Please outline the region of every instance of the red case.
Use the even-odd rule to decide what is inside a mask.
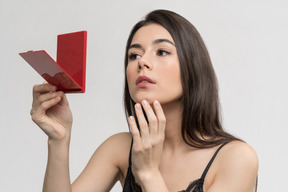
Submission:
[[[47,82],[53,85],[57,86],[57,90],[65,91],[63,92],[68,93],[85,93],[86,65],[86,60],[87,38],[87,31],[82,31],[78,32],[70,33],[58,35],[57,44],[57,63],[43,50],[37,51],[30,51],[22,53],[19,53],[21,57],[29,63]]]

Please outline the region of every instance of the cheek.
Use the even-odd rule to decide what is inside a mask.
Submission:
[[[180,71],[180,67],[179,64],[177,65],[172,65],[167,68],[166,71],[167,76],[166,77],[167,81],[166,81],[170,91],[169,93],[175,97],[181,97],[183,93],[181,77]]]
[[[131,79],[133,74],[131,68],[128,66],[127,65],[126,72],[127,79],[128,85]]]
[[[134,71],[131,66],[128,65],[126,69],[126,74],[128,86],[129,90],[130,90],[130,89],[133,84],[135,78],[135,74]]]
[[[165,77],[164,77],[168,83],[170,85],[174,85],[174,86],[178,85],[178,86],[182,87],[181,82],[180,68],[179,64],[174,65],[176,64],[175,63],[170,65],[169,65],[162,70],[165,75]]]

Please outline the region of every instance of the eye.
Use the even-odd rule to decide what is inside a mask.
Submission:
[[[132,53],[128,55],[129,60],[135,60],[140,58],[140,55],[135,53]]]
[[[160,56],[165,56],[170,54],[171,53],[167,51],[162,49],[160,49],[157,51],[157,55]]]

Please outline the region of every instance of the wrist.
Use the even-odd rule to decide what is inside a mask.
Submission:
[[[145,184],[149,185],[155,182],[156,183],[157,183],[162,180],[163,180],[163,178],[161,174],[159,169],[156,168],[154,169],[142,171],[137,174],[139,181],[140,179],[141,186],[144,186]]]
[[[56,148],[64,148],[68,147],[69,149],[70,142],[70,138],[57,139],[49,138],[48,139],[48,147],[51,148],[49,147]]]
[[[63,145],[68,144],[68,145],[70,144],[71,132],[71,128],[65,128],[65,131],[58,131],[53,134],[51,135],[53,136],[48,136],[48,144],[51,145]]]
[[[48,139],[48,162],[53,162],[57,164],[64,164],[69,161],[69,142],[64,140],[62,140]]]
[[[157,168],[154,169],[145,171],[142,171],[137,174],[140,184],[142,188],[143,192],[146,192],[155,191],[155,189],[159,190],[157,191],[168,192],[168,189],[163,178],[159,169]]]

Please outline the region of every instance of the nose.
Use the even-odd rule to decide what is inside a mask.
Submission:
[[[146,56],[144,58],[144,54],[138,61],[138,70],[140,71],[144,69],[152,70],[152,65]]]

